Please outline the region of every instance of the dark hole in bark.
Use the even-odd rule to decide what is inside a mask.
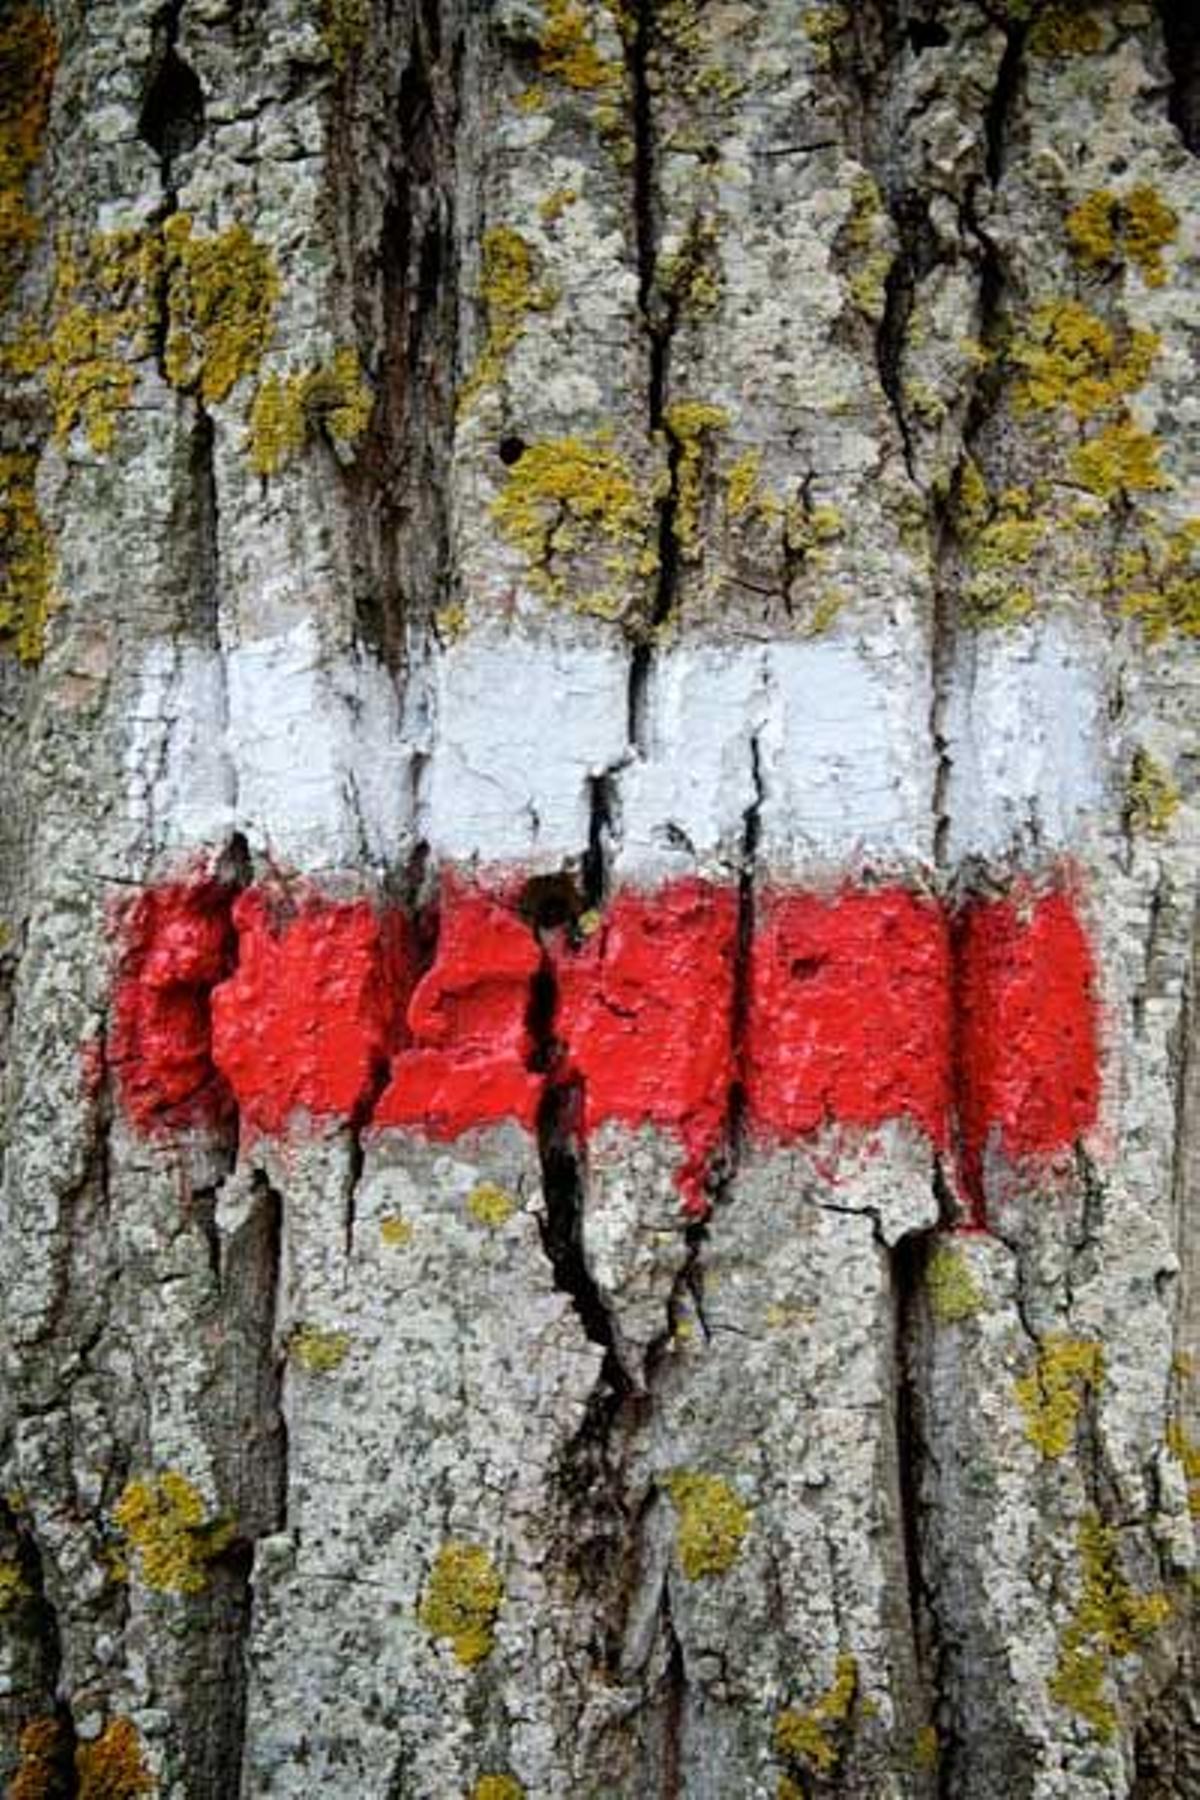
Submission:
[[[910,45],[915,55],[920,55],[925,49],[945,47],[950,41],[950,32],[946,27],[934,21],[917,19],[909,22],[907,32]]]
[[[1186,147],[1194,154],[1200,153],[1200,11],[1195,0],[1160,0],[1159,15],[1164,36],[1171,83],[1168,98],[1168,116],[1179,131]]]
[[[525,441],[518,436],[510,435],[501,439],[498,448],[498,454],[502,462],[507,466],[512,466],[521,458],[526,448]]]
[[[205,115],[202,90],[195,72],[179,56],[173,47],[168,47],[162,57],[145,98],[139,121],[139,136],[167,163],[194,148],[203,136]]]

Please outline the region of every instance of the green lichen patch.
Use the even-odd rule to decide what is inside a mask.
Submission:
[[[529,314],[549,311],[557,301],[556,289],[536,278],[534,250],[520,233],[508,225],[491,227],[483,237],[480,297],[485,309],[487,327],[485,340],[474,368],[459,396],[459,412],[466,409],[481,389],[497,383],[507,357],[523,333]]]
[[[1166,268],[1161,251],[1178,236],[1178,218],[1172,208],[1149,185],[1140,185],[1123,194],[1106,189],[1095,190],[1084,197],[1066,216],[1066,230],[1073,257],[1084,269],[1105,274],[1126,265],[1135,266],[1148,286],[1160,286],[1166,281]]]
[[[37,504],[35,485],[37,458],[33,454],[0,452],[0,650],[14,655],[23,662],[34,663],[41,658],[46,622],[53,603],[54,559]]]
[[[920,1727],[914,1735],[911,1760],[914,1768],[924,1771],[931,1771],[937,1769],[940,1759],[940,1745],[939,1736],[936,1726],[932,1724],[927,1724]]]
[[[168,1469],[157,1475],[129,1481],[114,1510],[113,1519],[126,1538],[136,1557],[141,1578],[148,1587],[163,1592],[195,1594],[206,1586],[206,1565],[226,1548],[233,1535],[232,1524],[207,1519],[203,1499],[193,1484],[178,1472]]]
[[[1163,1593],[1138,1594],[1130,1585],[1119,1566],[1116,1535],[1094,1512],[1084,1516],[1079,1531],[1081,1590],[1076,1608],[1062,1634],[1056,1667],[1047,1688],[1056,1703],[1086,1721],[1103,1742],[1115,1735],[1117,1715],[1106,1689],[1111,1663],[1133,1653],[1164,1624],[1171,1611],[1169,1598]]]
[[[28,1594],[29,1590],[18,1562],[14,1559],[0,1557],[0,1616],[11,1610],[21,1603]]]
[[[321,36],[330,59],[339,75],[365,45],[370,21],[369,0],[321,0],[320,11]]]
[[[863,172],[856,176],[851,185],[851,207],[844,234],[851,256],[850,293],[856,309],[875,325],[882,321],[886,305],[887,282],[894,260],[894,250],[890,247],[887,214],[878,184],[870,174]]]
[[[322,1328],[311,1324],[303,1324],[296,1327],[291,1334],[288,1343],[289,1357],[309,1374],[322,1375],[331,1373],[343,1364],[351,1348],[351,1338],[346,1331]]]
[[[373,400],[355,350],[342,347],[327,361],[296,374],[284,376],[272,373],[259,384],[251,404],[247,450],[251,467],[262,476],[273,476],[298,454],[310,438],[319,432],[326,437],[342,460],[350,460],[369,423]]]
[[[802,1773],[828,1774],[836,1768],[841,1756],[840,1737],[852,1713],[858,1690],[857,1662],[853,1654],[838,1655],[833,1685],[806,1710],[788,1709],[780,1713],[775,1721],[774,1740],[776,1755]]]
[[[648,578],[658,566],[653,537],[654,503],[662,489],[639,482],[627,460],[613,448],[609,437],[599,434],[589,439],[571,435],[529,445],[509,470],[505,487],[492,505],[492,514],[505,538],[525,556],[531,586],[549,601],[567,598],[566,567],[581,562],[590,573],[597,564],[608,580],[606,586],[586,588],[582,580],[572,584],[571,605],[578,611],[614,618],[622,611],[623,594],[637,578]]]
[[[517,1201],[513,1195],[498,1185],[489,1181],[477,1183],[468,1196],[466,1203],[468,1214],[476,1224],[493,1231],[501,1229],[513,1216],[517,1210]]]
[[[1015,403],[1019,412],[1065,409],[1081,422],[1118,406],[1122,399],[1143,385],[1160,346],[1155,332],[1113,327],[1075,299],[1058,299],[1035,307],[1026,331],[1015,336],[1008,352],[1017,372]]]
[[[676,1546],[683,1573],[690,1580],[725,1574],[738,1558],[752,1515],[733,1487],[720,1476],[682,1469],[668,1476],[664,1484],[678,1515]]]
[[[659,259],[657,279],[667,314],[677,319],[702,317],[714,311],[720,300],[723,288],[723,276],[719,253],[719,234],[716,219],[701,212],[690,222],[677,248]]]
[[[1188,1499],[1189,1511],[1194,1518],[1200,1518],[1200,1442],[1191,1437],[1181,1422],[1173,1421],[1169,1424],[1166,1436],[1167,1448],[1182,1466],[1188,1486]]]
[[[1179,791],[1162,765],[1144,748],[1138,747],[1133,754],[1126,786],[1125,820],[1128,829],[1135,834],[1161,835],[1168,830],[1180,804]]]
[[[1070,1449],[1086,1393],[1100,1390],[1104,1379],[1104,1349],[1098,1342],[1057,1335],[1048,1336],[1040,1346],[1032,1369],[1015,1383],[1016,1396],[1025,1418],[1025,1435],[1046,1460],[1059,1458]]]
[[[19,274],[39,234],[38,222],[28,204],[28,182],[42,155],[57,54],[57,43],[51,25],[38,5],[19,1],[0,12],[0,311],[7,304]]]
[[[494,1624],[503,1600],[503,1584],[487,1552],[479,1545],[461,1541],[446,1542],[437,1553],[418,1610],[419,1621],[432,1638],[448,1642],[460,1663],[472,1667],[489,1656],[494,1646]]]
[[[96,1738],[78,1743],[75,1754],[76,1783],[75,1791],[78,1800],[134,1800],[135,1796],[153,1792],[157,1785],[144,1763],[142,1748],[136,1729],[129,1719],[120,1717],[112,1720]]]
[[[526,1790],[516,1778],[506,1774],[489,1774],[478,1777],[471,1791],[471,1800],[524,1800]]]
[[[828,69],[832,66],[835,42],[851,23],[851,14],[848,8],[836,0],[827,0],[822,4],[808,6],[801,16],[801,27],[811,47],[812,62],[817,69]]]
[[[190,216],[179,212],[168,219],[162,229],[167,284],[165,362],[168,379],[179,389],[198,392],[206,403],[223,400],[241,377],[254,373],[270,343],[281,283],[271,254],[240,222],[206,238],[194,234]]]
[[[925,1273],[925,1284],[932,1316],[937,1323],[943,1325],[959,1323],[979,1313],[985,1307],[984,1295],[976,1282],[967,1258],[961,1250],[943,1242],[936,1247],[928,1262]]]
[[[1056,59],[1096,53],[1104,47],[1105,35],[1095,5],[1086,0],[1058,0],[1038,11],[1033,20],[1027,40],[1028,49],[1037,57]],[[1028,18],[1032,9],[1028,4],[1021,6],[1010,4],[1009,10],[1014,16]]]

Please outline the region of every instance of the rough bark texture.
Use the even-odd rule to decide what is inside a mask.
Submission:
[[[10,1796],[707,1796],[1116,1800],[1200,1795],[1195,1519],[1200,1503],[1195,651],[1200,622],[1195,375],[1200,43],[1187,5],[944,0],[4,0],[0,8],[0,641],[0,1029],[6,1058],[0,1263],[0,1774]]]

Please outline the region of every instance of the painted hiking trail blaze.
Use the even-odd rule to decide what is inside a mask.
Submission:
[[[732,1088],[740,1082],[749,1134],[761,1143],[788,1144],[830,1125],[866,1131],[905,1118],[942,1152],[957,1138],[964,1186],[976,1224],[982,1222],[985,1157],[994,1150],[1017,1162],[1066,1150],[1095,1122],[1100,1092],[1092,953],[1069,892],[1021,885],[1005,898],[969,901],[957,913],[899,886],[826,894],[776,890],[760,895],[739,1045],[734,1044],[738,900],[734,887],[689,879],[615,897],[593,932],[577,943],[559,928],[540,938],[518,911],[519,884],[490,892],[447,878],[433,918],[414,923],[397,908],[251,888],[239,893],[201,876],[148,890],[125,910],[109,1057],[129,1122],[146,1135],[237,1117],[252,1132],[277,1135],[308,1120],[410,1130],[441,1140],[509,1118],[532,1131],[548,1082],[577,1086],[585,1134],[608,1121],[661,1127],[681,1143],[680,1190],[688,1212],[703,1214],[711,1164],[727,1129]],[[537,979],[553,981],[551,1068],[541,1069],[531,1023]],[[429,936],[435,947],[423,970],[420,944]]]

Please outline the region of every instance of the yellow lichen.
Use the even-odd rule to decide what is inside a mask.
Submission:
[[[759,497],[762,452],[751,448],[739,456],[729,468],[726,474],[726,512],[730,519],[738,519],[750,512]]]
[[[619,86],[622,78],[621,64],[602,55],[592,37],[586,10],[577,0],[545,0],[546,22],[538,43],[539,67],[545,76],[560,80],[576,91],[606,90]]]
[[[1087,1721],[1101,1740],[1110,1741],[1116,1729],[1116,1712],[1104,1689],[1111,1661],[1130,1655],[1165,1622],[1171,1611],[1168,1597],[1160,1592],[1143,1595],[1133,1591],[1118,1565],[1115,1531],[1104,1525],[1096,1513],[1087,1513],[1080,1524],[1081,1593],[1076,1608],[1060,1639],[1058,1662],[1047,1689],[1057,1704]]]
[[[802,15],[801,25],[812,48],[812,60],[815,67],[825,69],[830,67],[833,57],[833,43],[849,24],[851,15],[845,6],[838,4],[827,4],[809,7]]]
[[[307,1324],[296,1327],[289,1339],[289,1356],[310,1374],[327,1374],[335,1370],[345,1361],[351,1346],[350,1336],[346,1331],[326,1329],[314,1325]]]
[[[414,1231],[412,1223],[399,1214],[391,1214],[380,1220],[380,1237],[384,1245],[390,1248],[405,1248],[412,1242]]]
[[[652,541],[653,504],[661,489],[636,480],[631,467],[603,435],[589,439],[571,436],[528,445],[509,470],[505,487],[490,510],[504,536],[526,557],[531,585],[547,599],[563,599],[567,585],[559,567],[563,559],[577,556],[599,559],[605,572],[621,587],[653,573],[657,560]],[[620,611],[621,599],[606,589],[572,594],[572,603],[578,610],[611,617]]]
[[[513,1196],[497,1184],[487,1181],[479,1182],[471,1191],[466,1202],[468,1213],[476,1223],[490,1230],[497,1230],[503,1227],[517,1210],[517,1202]]]
[[[345,69],[351,59],[365,43],[370,21],[369,0],[321,0],[321,35],[330,59],[339,73]]]
[[[813,504],[804,490],[786,508],[784,526],[784,545],[790,555],[813,569],[822,569],[828,566],[829,559],[827,547],[845,536],[844,519],[837,508],[828,504]]]
[[[1193,1517],[1200,1518],[1200,1443],[1189,1435],[1182,1423],[1174,1421],[1169,1424],[1167,1432],[1167,1446],[1172,1455],[1181,1463],[1188,1486],[1188,1500],[1189,1510]]]
[[[912,1753],[912,1761],[915,1768],[928,1771],[937,1768],[940,1758],[940,1746],[937,1728],[932,1724],[926,1724],[918,1729],[914,1737]]]
[[[205,403],[223,400],[240,378],[254,372],[271,341],[280,283],[271,253],[239,222],[208,238],[194,235],[190,216],[177,212],[163,226],[167,305],[167,324],[164,353],[166,374],[173,385],[186,391],[198,390]]]
[[[1071,462],[1074,475],[1083,487],[1102,498],[1110,499],[1120,494],[1165,490],[1171,484],[1158,465],[1163,446],[1160,439],[1136,426],[1126,414],[1096,432],[1073,451]]]
[[[683,235],[678,248],[660,258],[657,279],[667,302],[668,310],[676,316],[701,317],[713,311],[721,297],[723,283],[719,254],[719,236],[716,221],[709,214],[699,214],[691,221]]]
[[[556,223],[566,210],[575,204],[580,196],[574,188],[565,187],[554,190],[539,203],[538,211],[543,222],[549,225]]]
[[[54,1717],[41,1717],[26,1724],[20,1733],[18,1744],[19,1764],[6,1790],[6,1800],[48,1800],[71,1791],[69,1746],[61,1724]]]
[[[7,303],[22,267],[38,235],[38,222],[28,206],[27,184],[42,154],[57,53],[56,39],[51,26],[39,6],[19,1],[6,7],[0,21],[0,311]]]
[[[471,1800],[524,1800],[526,1791],[520,1782],[510,1775],[501,1775],[490,1774],[479,1776],[472,1789]]]
[[[1099,20],[1094,16],[1095,8],[1088,0],[1058,0],[1035,17],[1029,33],[1028,46],[1033,54],[1048,58],[1059,58],[1077,54],[1091,54],[1103,48],[1104,34]],[[1027,16],[1028,7],[1022,15],[1016,7],[1010,7],[1019,16]]]
[[[0,1558],[0,1615],[12,1609],[24,1598],[28,1590],[18,1562],[14,1559]]]
[[[433,1638],[447,1641],[460,1662],[469,1667],[487,1658],[494,1646],[494,1624],[503,1599],[503,1584],[487,1552],[479,1545],[452,1540],[441,1547],[435,1559],[417,1612],[421,1624]]]
[[[15,654],[22,662],[35,663],[42,654],[45,626],[52,605],[53,557],[38,508],[35,489],[37,459],[33,454],[0,452],[0,650]]]
[[[681,1469],[667,1477],[664,1484],[678,1515],[676,1545],[681,1567],[688,1580],[726,1573],[736,1560],[750,1524],[751,1513],[731,1485],[719,1476]]]
[[[955,515],[969,571],[963,592],[963,619],[972,626],[1010,626],[1026,618],[1034,608],[1034,596],[1024,572],[1049,529],[1048,521],[1036,513],[1035,498],[1026,487],[1013,487],[993,496],[974,461],[968,457],[959,471]]]
[[[1102,272],[1128,263],[1136,267],[1149,287],[1162,285],[1167,276],[1161,250],[1177,236],[1178,218],[1172,208],[1149,185],[1139,185],[1123,195],[1103,188],[1090,193],[1067,215],[1066,228],[1073,256],[1083,267]]]
[[[774,1736],[776,1753],[780,1758],[818,1774],[827,1774],[836,1768],[840,1755],[837,1739],[839,1730],[849,1718],[856,1698],[858,1685],[857,1662],[853,1655],[843,1653],[838,1656],[834,1684],[806,1711],[789,1709],[777,1715]]]
[[[1104,1380],[1104,1348],[1097,1342],[1052,1334],[1041,1343],[1031,1372],[1016,1381],[1015,1392],[1025,1418],[1025,1435],[1045,1459],[1055,1459],[1065,1454],[1072,1444],[1085,1393],[1099,1390]]]
[[[518,231],[508,226],[497,226],[486,231],[482,245],[482,272],[480,294],[486,312],[486,337],[474,368],[459,396],[460,412],[468,406],[481,388],[496,383],[506,358],[523,333],[529,313],[549,311],[557,298],[554,288],[534,280],[534,256],[531,247]]]
[[[1200,519],[1188,520],[1174,532],[1165,532],[1152,523],[1145,528],[1138,544],[1119,553],[1116,563],[1113,591],[1123,612],[1139,620],[1151,642],[1158,642],[1173,630],[1186,637],[1200,637]]]
[[[134,1725],[128,1718],[115,1718],[98,1737],[78,1744],[75,1753],[76,1783],[75,1792],[79,1800],[134,1800],[135,1796],[153,1792],[156,1784],[143,1760],[141,1745]]]
[[[1160,344],[1155,333],[1136,329],[1118,334],[1104,320],[1074,299],[1048,302],[1034,309],[1027,334],[1015,337],[1009,354],[1019,373],[1014,399],[1019,412],[1064,407],[1081,421],[1113,407],[1144,383]]]
[[[251,468],[264,477],[275,474],[302,449],[308,437],[320,430],[343,458],[349,458],[368,425],[374,398],[365,380],[356,351],[342,347],[329,361],[287,377],[271,374],[258,386],[251,404],[247,448]]]
[[[51,404],[53,436],[63,444],[77,425],[82,426],[94,451],[103,454],[113,446],[117,416],[131,403],[134,381],[131,359],[144,352],[148,321],[144,295],[152,270],[157,242],[137,233],[123,232],[93,237],[86,256],[78,256],[66,236],[59,238],[49,328],[42,337],[27,337],[10,352],[9,362],[18,374],[42,374]]]
[[[975,1280],[966,1256],[958,1249],[944,1243],[936,1247],[926,1268],[925,1281],[931,1313],[938,1324],[958,1323],[980,1312],[984,1304],[984,1297]]]
[[[200,1493],[185,1476],[168,1469],[161,1474],[128,1482],[114,1510],[114,1519],[136,1553],[141,1578],[148,1587],[161,1591],[190,1594],[200,1592],[206,1584],[205,1565],[224,1550],[233,1536],[233,1527],[227,1522],[208,1520]]]
[[[694,561],[699,556],[702,489],[702,463],[705,439],[728,424],[728,414],[721,408],[698,401],[677,401],[665,409],[663,423],[675,451],[675,502],[673,518],[674,539],[683,560]]]
[[[855,266],[849,280],[851,297],[857,309],[876,324],[881,321],[885,310],[887,280],[894,261],[894,253],[886,244],[886,214],[880,189],[872,176],[864,172],[857,175],[851,183],[851,206],[845,229],[845,237],[853,256]]]
[[[1180,803],[1179,791],[1162,765],[1145,748],[1139,747],[1133,753],[1126,789],[1125,819],[1129,830],[1134,833],[1160,835],[1168,829]]]

